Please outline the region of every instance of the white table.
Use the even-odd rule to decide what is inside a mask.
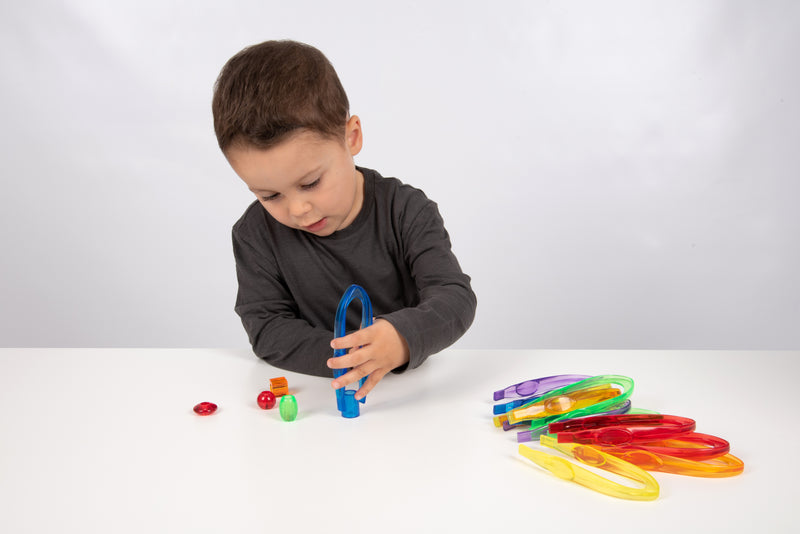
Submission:
[[[541,531],[666,532],[686,531],[797,532],[800,473],[796,457],[800,436],[796,390],[800,352],[626,351],[444,351],[415,371],[386,378],[369,396],[358,418],[350,420],[340,417],[329,380],[284,372],[264,363],[245,350],[175,349],[0,349],[0,532],[94,533],[213,532],[484,532]],[[563,373],[627,375],[634,379],[633,405],[696,419],[698,431],[725,437],[746,465],[743,475],[725,479],[707,479],[655,473],[662,495],[654,502],[633,502],[608,497],[555,477],[517,454],[516,433],[497,430],[491,423],[492,391],[525,379]],[[256,397],[276,376],[286,376],[299,404],[299,419],[290,423],[281,421],[277,408],[266,412],[257,407]],[[214,416],[198,417],[191,409],[199,401],[213,401],[221,407]]]

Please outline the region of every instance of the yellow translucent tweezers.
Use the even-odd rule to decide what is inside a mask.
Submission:
[[[598,492],[611,496],[624,499],[645,501],[654,500],[659,496],[659,484],[649,473],[630,463],[600,451],[590,446],[568,443],[557,443],[551,436],[543,435],[540,439],[540,443],[573,457],[584,464],[608,471],[641,484],[644,487],[631,487],[610,480],[570,462],[564,458],[532,449],[520,443],[519,453],[560,478],[572,481]]]
[[[510,424],[515,424],[523,421],[537,419],[562,414],[599,403],[606,400],[619,396],[622,392],[609,384],[605,384],[558,395],[546,397],[538,401],[513,410],[507,413],[507,419]],[[502,420],[499,425],[496,420],[496,426],[501,426]]]
[[[598,447],[599,450],[650,471],[657,471],[689,476],[712,478],[719,478],[735,476],[743,473],[744,465],[742,460],[729,453],[713,458],[699,461],[667,455],[643,447],[633,446],[623,447]],[[680,444],[680,440],[669,440],[663,443],[672,444]]]

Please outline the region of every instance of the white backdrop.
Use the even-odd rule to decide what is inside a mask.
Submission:
[[[457,1],[439,2],[78,1],[5,3],[0,8],[2,209],[0,213],[0,346],[246,346],[246,337],[232,309],[236,288],[229,229],[252,199],[216,147],[210,112],[211,87],[222,64],[241,47],[268,39],[293,38],[320,47],[336,67],[365,130],[365,147],[356,162],[419,187],[439,203],[463,268],[472,276],[479,303],[476,321],[458,348],[800,348],[800,155],[799,1]]]

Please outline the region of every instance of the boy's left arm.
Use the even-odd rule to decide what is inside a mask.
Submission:
[[[346,356],[328,359],[330,368],[354,368],[333,383],[334,388],[342,387],[369,375],[363,386],[355,395],[360,398],[367,394],[389,371],[401,372],[407,368],[416,368],[429,356],[449,346],[465,333],[473,321],[477,302],[475,295],[471,288],[469,275],[464,274],[452,250],[449,237],[435,203],[427,199],[419,209],[405,212],[401,215],[404,262],[416,284],[420,300],[416,306],[405,308],[380,316],[372,326],[334,340],[330,345],[335,349],[351,349]]]

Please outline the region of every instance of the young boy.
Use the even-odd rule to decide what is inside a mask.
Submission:
[[[256,355],[279,368],[321,376],[332,376],[332,369],[352,369],[331,383],[335,390],[369,376],[355,396],[360,400],[390,371],[399,372],[419,366],[429,356],[447,347],[463,335],[473,321],[476,304],[469,277],[461,271],[436,205],[421,191],[353,163],[364,141],[359,117],[350,115],[348,99],[332,66],[318,49],[294,41],[268,41],[242,50],[225,64],[215,85],[212,105],[215,131],[221,149],[234,171],[257,197],[233,228],[233,245],[239,286],[235,310],[240,317]],[[360,309],[355,303],[348,310],[347,329],[351,334],[333,340],[333,322],[340,297],[351,284],[358,284],[368,292],[376,319],[373,325],[360,331]],[[332,359],[332,349],[350,349],[346,355]]]

